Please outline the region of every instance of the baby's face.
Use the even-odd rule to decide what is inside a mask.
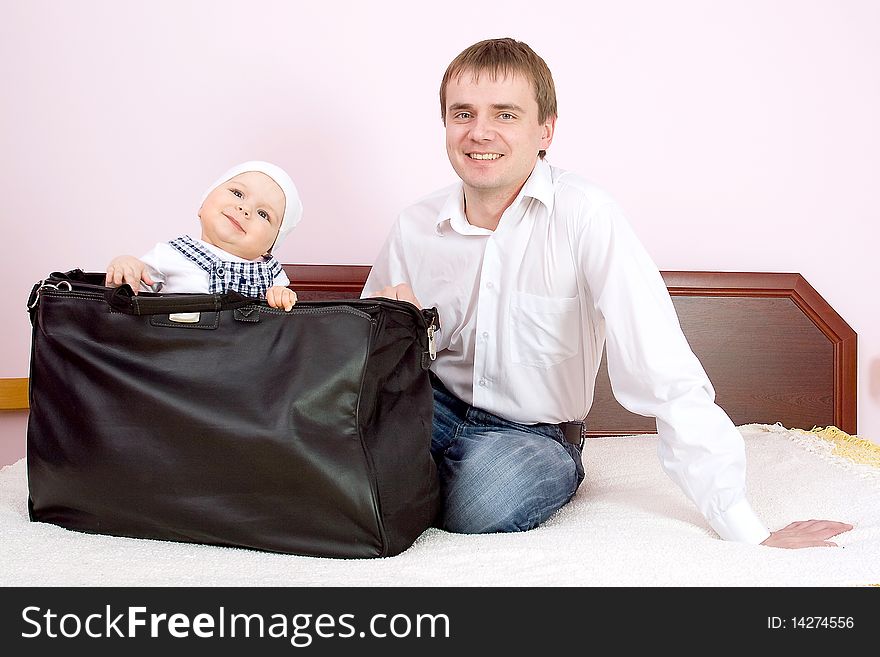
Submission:
[[[274,243],[278,234],[285,207],[285,196],[279,185],[265,173],[252,171],[240,174],[213,189],[205,199],[199,211],[199,216],[202,228],[201,239],[246,260],[253,260],[267,253]]]

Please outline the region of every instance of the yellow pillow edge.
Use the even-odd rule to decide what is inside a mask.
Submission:
[[[832,452],[836,456],[842,457],[854,463],[867,465],[880,468],[880,445],[871,441],[847,433],[833,425],[825,427],[817,427],[805,432],[819,437],[835,445]]]

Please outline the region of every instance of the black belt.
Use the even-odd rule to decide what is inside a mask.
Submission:
[[[572,421],[570,422],[565,422],[558,425],[562,431],[566,441],[582,448],[586,435],[586,424],[582,421]]]

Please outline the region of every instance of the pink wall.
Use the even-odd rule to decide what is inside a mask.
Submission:
[[[485,37],[510,35],[527,41],[546,59],[556,78],[561,112],[549,161],[590,177],[617,196],[660,268],[801,272],[859,333],[859,434],[880,442],[880,324],[873,286],[879,277],[874,232],[880,208],[874,197],[880,176],[880,4],[871,0],[744,0],[728,3],[687,0],[562,1],[546,7],[532,0],[452,5],[392,0],[308,3],[283,0],[154,0],[150,2],[3,0],[4,37],[0,42],[0,180],[4,181],[1,297],[7,300],[0,345],[0,377],[27,376],[30,337],[24,302],[32,284],[50,271],[78,267],[100,271],[115,253],[143,253],[154,243],[197,228],[195,213],[200,194],[227,165],[253,158],[273,160],[291,172],[305,201],[304,220],[278,254],[284,262],[371,263],[397,211],[406,203],[454,179],[444,151],[436,88],[447,62],[465,46]],[[0,441],[11,454],[24,454],[21,414],[0,414]]]

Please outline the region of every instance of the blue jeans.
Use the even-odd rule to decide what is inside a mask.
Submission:
[[[465,533],[511,532],[529,530],[539,525],[571,499],[584,477],[580,447],[566,441],[560,428],[551,424],[524,425],[507,420],[469,405],[449,393],[433,375],[434,389],[434,413],[431,451],[438,467],[442,500],[438,526],[450,532]]]

